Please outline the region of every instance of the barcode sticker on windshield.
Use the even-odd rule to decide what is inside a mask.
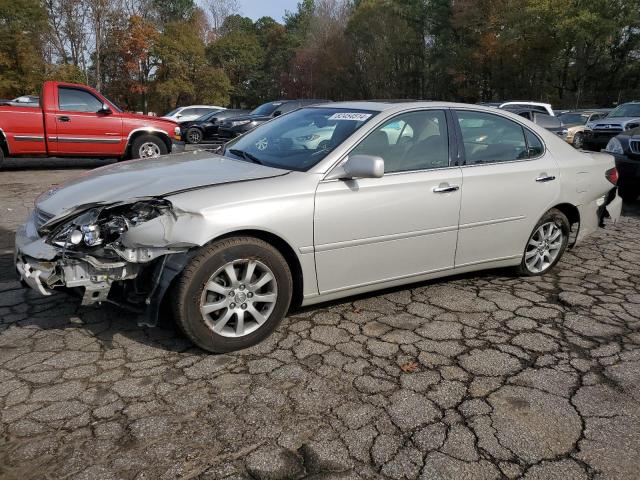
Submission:
[[[330,120],[341,120],[360,121],[364,121],[371,117],[371,114],[354,112],[343,112],[339,113],[336,113],[327,119]]]

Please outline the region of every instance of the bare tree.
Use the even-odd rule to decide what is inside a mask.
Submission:
[[[237,0],[205,0],[208,13],[210,17],[211,32],[213,41],[218,38],[225,19],[231,15],[240,13],[240,9]]]

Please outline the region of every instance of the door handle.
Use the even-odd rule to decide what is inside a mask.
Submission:
[[[62,122],[70,122],[70,117],[66,116],[61,116],[57,118],[59,119],[58,120]]]
[[[455,185],[442,184],[438,186],[433,188],[433,192],[436,193],[444,193],[453,192],[459,190],[459,186]]]
[[[534,180],[537,182],[547,182],[555,180],[557,178],[554,176],[552,176],[544,174]]]

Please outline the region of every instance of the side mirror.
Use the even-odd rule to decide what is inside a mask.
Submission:
[[[179,113],[174,116],[177,118],[181,118],[182,116],[183,115]]]
[[[111,114],[112,112],[112,110],[111,109],[107,103],[103,103],[98,113],[105,114]]]
[[[384,174],[384,161],[381,157],[370,155],[355,155],[350,157],[341,165],[328,175],[325,179],[342,179],[344,180],[358,178],[381,178]]]

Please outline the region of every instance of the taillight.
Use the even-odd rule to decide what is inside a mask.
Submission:
[[[614,185],[618,185],[617,184],[619,177],[617,169],[615,167],[606,171],[605,175],[608,181]]]

